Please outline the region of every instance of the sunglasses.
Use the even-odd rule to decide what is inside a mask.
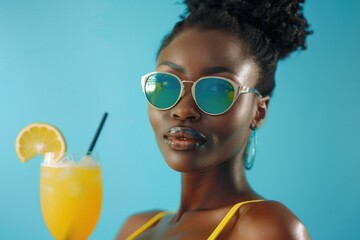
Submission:
[[[205,113],[211,115],[219,115],[224,113],[229,110],[240,94],[253,93],[262,96],[256,89],[240,85],[228,79],[215,76],[208,76],[200,78],[196,82],[190,81],[182,80],[177,76],[173,74],[164,72],[152,72],[141,77],[141,82],[143,91],[149,103],[158,110],[166,110],[170,109],[176,105],[184,94],[184,83],[188,83],[192,84],[191,92],[194,100],[199,108]]]

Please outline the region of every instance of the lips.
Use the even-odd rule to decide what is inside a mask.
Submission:
[[[164,136],[165,141],[173,150],[182,151],[189,151],[194,150],[198,148],[204,144],[207,141],[205,136],[197,131],[191,128],[185,127],[172,127]]]

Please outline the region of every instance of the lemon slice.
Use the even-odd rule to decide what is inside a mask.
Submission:
[[[66,143],[64,138],[60,131],[55,127],[49,124],[45,123],[34,123],[27,126],[20,131],[16,139],[16,147],[15,145],[17,155],[20,161],[24,163],[28,161],[36,156],[40,154],[45,154],[45,152],[54,152],[54,161],[58,161],[64,154],[66,150]]]

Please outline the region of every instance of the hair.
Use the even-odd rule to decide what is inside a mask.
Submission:
[[[167,46],[182,32],[187,29],[212,30],[219,30],[233,34],[243,41],[248,49],[253,61],[260,67],[260,77],[256,87],[263,96],[271,95],[275,87],[275,73],[278,61],[286,58],[293,51],[306,49],[306,37],[313,32],[309,29],[309,25],[303,14],[303,6],[304,0],[185,0],[184,2],[187,6],[185,13],[180,16],[181,20],[177,22],[171,32],[165,36],[159,49],[158,54]]]

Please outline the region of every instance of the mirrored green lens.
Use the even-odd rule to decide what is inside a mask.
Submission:
[[[165,109],[169,108],[175,104],[179,98],[181,89],[181,85],[177,78],[171,75],[164,73],[156,73],[147,78],[145,85],[145,94],[148,100],[151,104],[157,108],[161,109]]]
[[[229,109],[232,104],[234,100],[235,94],[235,90],[232,84],[227,81],[223,79],[217,78],[207,78],[199,81],[196,85],[195,92],[195,96],[198,106],[204,111],[210,114],[220,114],[224,112]]]

